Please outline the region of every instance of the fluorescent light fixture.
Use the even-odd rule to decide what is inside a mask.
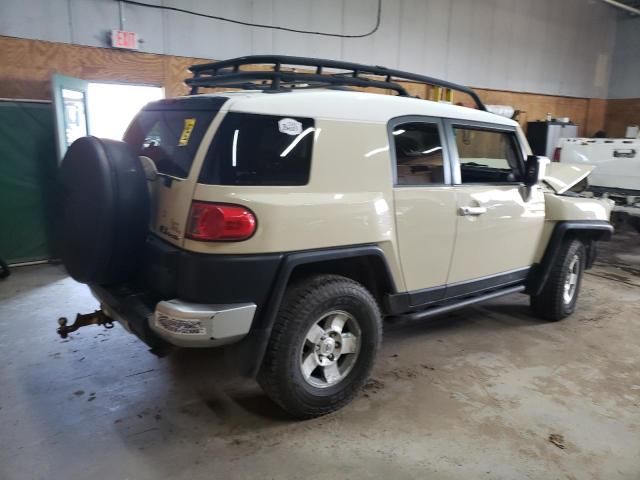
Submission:
[[[280,157],[286,157],[304,137],[315,130],[313,127],[309,127],[298,135],[291,143],[280,155]]]

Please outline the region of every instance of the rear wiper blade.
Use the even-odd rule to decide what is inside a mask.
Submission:
[[[463,162],[465,163],[461,163],[461,165],[462,167],[467,166],[488,167],[488,165],[474,162]]]

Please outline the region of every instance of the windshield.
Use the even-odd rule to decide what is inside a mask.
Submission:
[[[125,134],[124,140],[131,146],[138,155],[150,157],[154,163],[159,173],[179,178],[186,178],[189,174],[196,152],[205,133],[217,111],[195,110],[143,110],[133,121]]]

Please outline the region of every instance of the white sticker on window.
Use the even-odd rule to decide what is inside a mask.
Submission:
[[[278,124],[279,132],[290,135],[299,135],[302,131],[302,123],[294,119],[290,118],[284,118],[279,120]]]

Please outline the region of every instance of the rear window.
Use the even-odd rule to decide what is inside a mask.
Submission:
[[[196,153],[202,139],[213,118],[217,112],[213,111],[159,110],[147,110],[142,112],[135,118],[125,134],[125,140],[139,155],[148,157],[152,159],[160,173],[180,178],[187,178]]]
[[[313,119],[307,118],[237,113],[227,113],[217,132],[200,174],[200,183],[220,185],[289,186],[308,184],[315,128]]]

